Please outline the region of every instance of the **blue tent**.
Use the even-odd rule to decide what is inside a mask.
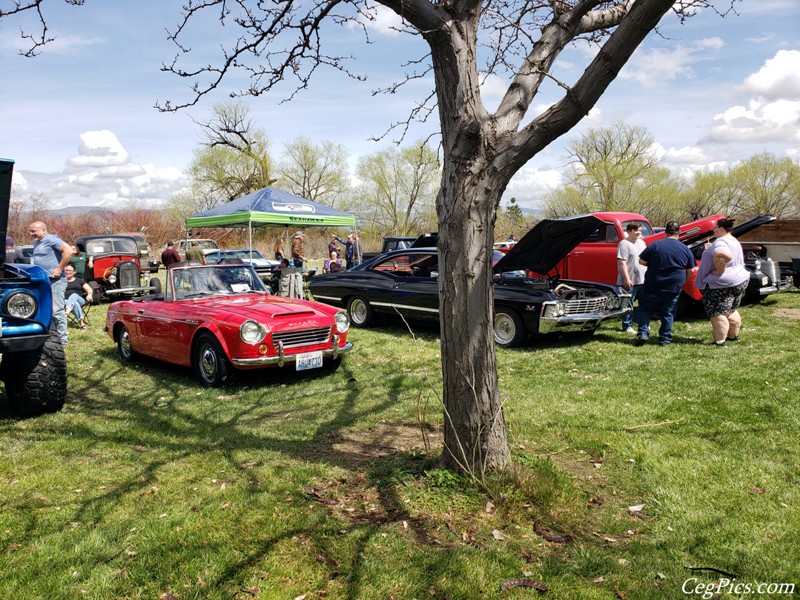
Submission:
[[[282,226],[299,228],[313,226],[356,227],[356,220],[354,216],[298,196],[271,187],[267,187],[209,210],[187,218],[186,228],[211,227],[243,227]]]

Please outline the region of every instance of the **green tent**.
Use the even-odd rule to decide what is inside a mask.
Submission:
[[[248,227],[279,226],[303,228],[308,227],[356,227],[356,220],[354,216],[292,194],[271,187],[267,187],[220,206],[187,218],[186,228],[213,227]]]

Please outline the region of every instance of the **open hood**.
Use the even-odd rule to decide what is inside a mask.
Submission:
[[[499,273],[524,269],[545,275],[554,268],[563,258],[602,224],[602,220],[592,215],[582,215],[562,219],[541,221],[519,240],[516,244],[493,268],[494,272]]]
[[[769,215],[758,215],[734,227],[730,234],[737,238],[767,223],[774,221],[777,217]],[[685,241],[691,250],[706,242],[716,238],[711,233],[689,241]]]

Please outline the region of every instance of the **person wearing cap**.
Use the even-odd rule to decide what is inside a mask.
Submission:
[[[291,257],[293,262],[293,266],[301,270],[302,271],[304,262],[307,260],[303,254],[303,246],[304,234],[298,230],[295,234],[292,240],[291,247]]]
[[[639,255],[639,263],[647,268],[633,319],[638,325],[636,345],[641,346],[647,343],[650,332],[649,323],[657,313],[660,317],[659,346],[668,346],[672,340],[672,332],[678,300],[683,285],[696,264],[694,256],[687,246],[678,240],[680,226],[677,221],[669,221],[665,228],[665,238],[660,239],[646,247]]]
[[[10,236],[6,235],[6,246],[5,263],[21,263],[26,262],[20,250],[16,248],[14,239]]]
[[[174,243],[171,241],[167,241],[165,250],[161,253],[161,261],[165,268],[168,268],[172,265],[182,261],[179,253],[174,247]]]

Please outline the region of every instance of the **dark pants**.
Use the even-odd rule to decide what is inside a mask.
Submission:
[[[638,304],[633,319],[638,325],[638,339],[648,339],[650,334],[650,321],[657,317],[660,318],[661,324],[659,331],[659,344],[668,345],[672,339],[672,333],[679,296],[681,292],[655,292],[642,289],[638,295]]]

